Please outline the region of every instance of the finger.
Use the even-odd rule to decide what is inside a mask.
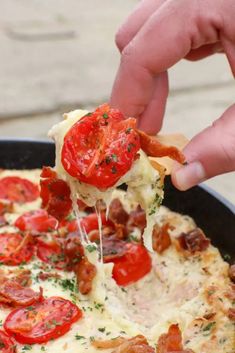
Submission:
[[[221,43],[220,42],[216,42],[218,43],[205,45],[197,49],[192,50],[186,55],[185,59],[192,61],[196,61],[207,57],[216,53],[223,53],[224,51],[224,50]]]
[[[189,53],[192,48],[195,49],[205,44],[216,42],[219,40],[218,35],[218,30],[215,26],[216,21],[205,19],[208,25],[203,24],[203,30],[199,30],[197,22],[195,19],[196,16],[195,11],[200,11],[194,8],[194,2],[184,0],[180,1],[171,1],[167,2],[163,5],[153,14],[149,18],[131,42],[125,48],[122,53],[121,63],[117,75],[113,88],[111,98],[111,105],[120,109],[125,115],[139,117],[147,108],[148,103],[151,99],[154,89],[154,77],[158,74],[165,71]],[[210,17],[214,18],[213,9],[207,8]]]
[[[134,10],[128,17],[117,32],[115,40],[118,48],[121,52],[137,33],[146,21],[166,0],[143,0],[138,4]]]
[[[177,188],[181,190],[186,190],[195,185],[205,180],[217,175],[235,170],[235,105],[227,110],[221,118],[214,122],[212,126],[206,129],[194,137],[184,150],[184,152],[188,165],[184,167],[175,167],[172,173],[172,181]]]
[[[158,75],[154,80],[153,89],[153,93],[149,104],[146,109],[142,114],[138,121],[138,127],[149,134],[153,135],[160,131],[162,124],[163,117],[165,112],[165,107],[169,89],[168,82],[168,78],[167,71]]]

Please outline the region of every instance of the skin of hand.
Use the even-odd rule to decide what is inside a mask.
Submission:
[[[139,127],[152,135],[156,133],[161,129],[168,91],[167,69],[183,58],[190,60],[198,60],[219,52],[224,52],[229,62],[233,75],[235,75],[235,0],[144,0],[139,3],[137,7],[122,26],[116,36],[116,43],[121,53],[121,60],[113,87],[110,103],[113,107],[117,107],[127,116],[135,116],[138,120]],[[207,179],[217,175],[235,170],[235,105],[233,105],[217,120],[210,126],[194,137],[184,150],[188,165],[184,166],[175,165],[172,174],[172,181],[178,189],[185,190]]]

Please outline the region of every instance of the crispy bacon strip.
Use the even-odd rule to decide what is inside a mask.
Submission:
[[[138,335],[134,337],[129,339],[126,339],[122,337],[118,337],[114,339],[101,341],[102,340],[96,340],[91,343],[97,348],[100,349],[108,349],[115,348],[113,352],[111,353],[154,353],[155,349],[149,345],[145,337],[141,335]]]
[[[72,207],[72,202],[70,198],[70,189],[66,182],[62,179],[58,179],[56,172],[49,167],[43,167],[41,175],[40,186],[41,186],[40,195],[42,202],[42,207],[46,209],[50,215],[54,216],[56,219],[61,220],[67,216],[70,212]]]
[[[173,146],[167,146],[160,143],[155,137],[147,135],[147,134],[142,131],[138,130],[136,131],[138,132],[140,139],[140,144],[141,148],[148,156],[155,157],[162,157],[167,156],[175,160],[181,164],[184,164],[186,160],[185,161],[185,157],[181,151],[177,148]]]
[[[40,301],[43,299],[42,288],[40,288],[40,292],[36,292],[31,289],[32,288],[27,288],[22,286],[18,283],[13,281],[7,281],[1,285],[0,288],[0,302],[11,306],[26,306],[31,305],[36,302]]]
[[[168,224],[170,223],[166,223],[161,227],[157,224],[156,223],[153,229],[152,240],[153,238],[153,248],[157,253],[161,254],[165,250],[171,245],[171,239],[169,235],[169,231],[171,228],[172,227]]]
[[[95,266],[91,263],[89,261],[85,256],[84,258],[80,260],[74,268],[75,273],[77,278],[79,291],[83,294],[87,294],[91,291],[92,287],[92,283],[97,271]]]
[[[116,338],[108,340],[96,340],[92,341],[92,344],[95,348],[100,349],[108,349],[115,348],[121,345],[125,340],[125,338],[121,337],[116,337]]]
[[[113,199],[110,205],[109,212],[109,219],[115,224],[121,224],[125,225],[129,217],[128,213],[125,210],[120,200],[116,198],[117,199]]]
[[[140,229],[141,233],[143,233],[144,229],[146,226],[146,215],[144,210],[139,206],[138,206],[136,210],[131,212],[126,226],[128,234],[129,233],[135,228],[135,227]]]
[[[203,231],[199,228],[196,228],[191,231],[187,233],[182,233],[178,238],[178,239],[180,246],[183,250],[187,250],[191,253],[194,253],[198,251],[203,251],[207,249],[210,244],[210,240],[206,237]]]
[[[228,316],[230,320],[235,321],[235,308],[229,308],[228,312]]]
[[[235,283],[235,264],[234,264],[230,266],[229,271],[229,276],[231,280],[231,281]]]
[[[171,353],[175,352],[180,353],[193,353],[193,351],[189,349],[183,349],[182,340],[182,335],[180,330],[178,324],[172,324],[169,328],[167,333],[160,336],[158,340],[157,349],[157,353]]]
[[[113,259],[121,257],[125,254],[126,250],[126,242],[122,240],[117,239],[115,235],[107,238],[103,238],[103,250],[104,262],[108,262],[113,260]]]

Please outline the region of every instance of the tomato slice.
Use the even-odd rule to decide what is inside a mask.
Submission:
[[[37,255],[41,261],[42,261],[49,264],[58,269],[65,269],[67,266],[68,261],[64,253],[63,248],[58,242],[46,242],[40,239],[38,239],[37,248]]]
[[[16,347],[14,342],[10,336],[6,333],[4,331],[0,330],[0,349],[1,353],[16,353]]]
[[[36,200],[39,196],[39,189],[37,185],[26,179],[20,177],[14,176],[8,176],[10,177],[5,177],[1,179],[0,180],[0,199],[3,199],[11,201],[20,203],[29,202]]]
[[[88,235],[91,231],[96,230],[99,228],[98,221],[98,216],[96,213],[92,213],[82,218],[80,222],[81,222],[81,228],[85,230]],[[76,219],[70,221],[68,220],[62,220],[60,223],[60,227],[64,227],[66,228],[68,232],[73,232],[78,231],[78,223]],[[104,212],[100,213],[102,226],[113,226],[113,222],[107,219],[106,220],[106,215]]]
[[[4,328],[6,332],[15,338],[17,342],[24,344],[44,343],[57,338],[63,335],[70,330],[71,325],[82,317],[82,311],[74,304],[68,300],[58,297],[51,297],[41,302],[29,307],[17,309],[11,312],[7,317],[4,323]]]
[[[30,211],[25,213],[16,219],[15,224],[15,226],[19,228],[20,230],[25,231],[48,232],[54,230],[56,230],[58,225],[58,221],[53,217],[49,215],[48,214],[46,210],[38,209],[40,210]]]
[[[62,148],[61,161],[68,174],[81,181],[94,186],[100,189],[105,189],[112,186],[131,168],[132,164],[137,157],[137,153],[140,148],[139,136],[135,129],[136,124],[136,120],[133,118],[124,119],[122,113],[115,109],[111,109],[106,103],[98,108],[92,113],[86,115],[73,125],[64,138],[64,143]]]
[[[146,249],[142,244],[132,243],[126,243],[125,248],[125,254],[120,257],[114,258],[108,261],[104,259],[105,262],[114,262],[113,271],[113,277],[118,285],[124,286],[128,285],[137,281],[143,277],[150,272],[152,265],[151,258]]]
[[[30,243],[32,242],[25,241],[25,237],[18,233],[1,233],[0,236],[0,262],[5,264],[6,265],[11,265],[15,266],[20,264],[23,262],[28,262],[31,258],[33,254],[34,250],[34,246]]]
[[[41,179],[40,184],[41,188],[40,192],[40,196],[42,200],[42,207],[46,209],[50,215],[54,217],[59,220],[63,219],[70,213],[72,206],[72,202],[70,198],[70,189],[66,182],[61,179],[58,179],[55,172],[51,168],[47,167],[43,167],[41,175]]]

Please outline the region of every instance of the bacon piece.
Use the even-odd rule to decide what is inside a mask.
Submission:
[[[144,229],[146,226],[146,215],[144,210],[139,206],[138,206],[136,210],[131,212],[127,223],[127,231],[128,233],[132,232],[134,228],[136,228],[140,229],[141,233],[143,233]]]
[[[12,213],[14,210],[13,202],[11,202],[6,200],[4,201],[0,201],[0,215],[2,216],[6,213]]]
[[[116,239],[116,237],[115,235],[107,238],[103,238],[103,252],[104,262],[108,262],[111,261],[116,258],[121,257],[126,253],[126,242],[122,240]]]
[[[210,240],[208,239],[200,228],[196,228],[191,231],[187,233],[182,233],[178,238],[179,243],[181,248],[185,250],[187,250],[191,253],[194,253],[198,251],[203,251],[207,249],[210,243]]]
[[[121,337],[115,337],[117,338],[106,340],[94,340],[93,339],[92,344],[95,348],[102,349],[109,349],[117,347],[121,345],[125,340],[125,338]]]
[[[49,273],[40,271],[38,275],[37,274],[37,278],[38,278],[43,281],[44,281],[50,278],[59,279],[62,277],[57,273]]]
[[[91,291],[92,287],[92,283],[97,271],[96,272],[96,268],[91,262],[90,264],[89,260],[85,257],[75,265],[74,270],[77,278],[79,291],[83,294],[87,294]]]
[[[175,352],[180,353],[192,353],[194,352],[190,349],[183,349],[182,340],[182,335],[180,330],[178,324],[172,324],[169,328],[167,333],[160,336],[158,340],[157,349],[157,353],[171,353]]]
[[[47,167],[43,167],[41,175],[40,185],[41,187],[40,196],[42,200],[42,207],[46,209],[49,214],[53,216],[59,220],[61,220],[67,216],[70,212],[72,207],[72,202],[70,198],[70,189],[66,182],[62,179],[58,179],[56,173],[51,168]]]
[[[75,233],[69,233],[64,242],[64,253],[66,257],[68,260],[68,268],[73,269],[74,266],[81,260],[84,255],[84,251],[83,246],[82,246],[80,237],[78,233],[74,232]]]
[[[231,265],[229,269],[229,273],[228,273],[231,280],[231,281],[235,283],[235,264],[234,264],[232,265]]]
[[[121,224],[125,225],[129,217],[128,213],[125,210],[120,200],[116,198],[117,199],[112,200],[109,210],[109,219],[115,224]]]
[[[115,339],[100,341],[102,340],[96,340],[92,342],[92,345],[99,349],[104,349],[117,348],[111,353],[154,353],[155,349],[149,345],[145,337],[141,335],[138,335],[134,337],[129,339],[126,339],[122,337],[113,338]]]
[[[1,285],[0,288],[0,302],[11,306],[26,306],[31,305],[36,302],[41,301],[43,298],[42,292],[42,288],[40,288],[40,292],[38,293],[29,288],[26,288],[22,286],[18,283],[13,281],[7,281]]]
[[[19,271],[12,280],[16,282],[21,285],[21,286],[26,287],[30,285],[32,281],[31,280],[31,271],[29,270],[17,270]]]
[[[235,308],[229,308],[228,312],[228,316],[230,320],[235,321]]]
[[[160,143],[154,136],[150,136],[143,132],[144,131],[137,130],[138,133],[140,138],[140,144],[141,148],[148,156],[155,157],[162,157],[167,156],[170,158],[175,160],[181,164],[184,164],[186,160],[185,161],[185,157],[181,151],[177,148],[173,146],[167,146]]]
[[[161,227],[157,224],[156,223],[153,229],[152,240],[153,238],[153,248],[156,252],[160,254],[165,250],[171,245],[171,239],[168,232],[170,231],[168,230],[173,228],[168,224],[170,223],[166,223]]]

